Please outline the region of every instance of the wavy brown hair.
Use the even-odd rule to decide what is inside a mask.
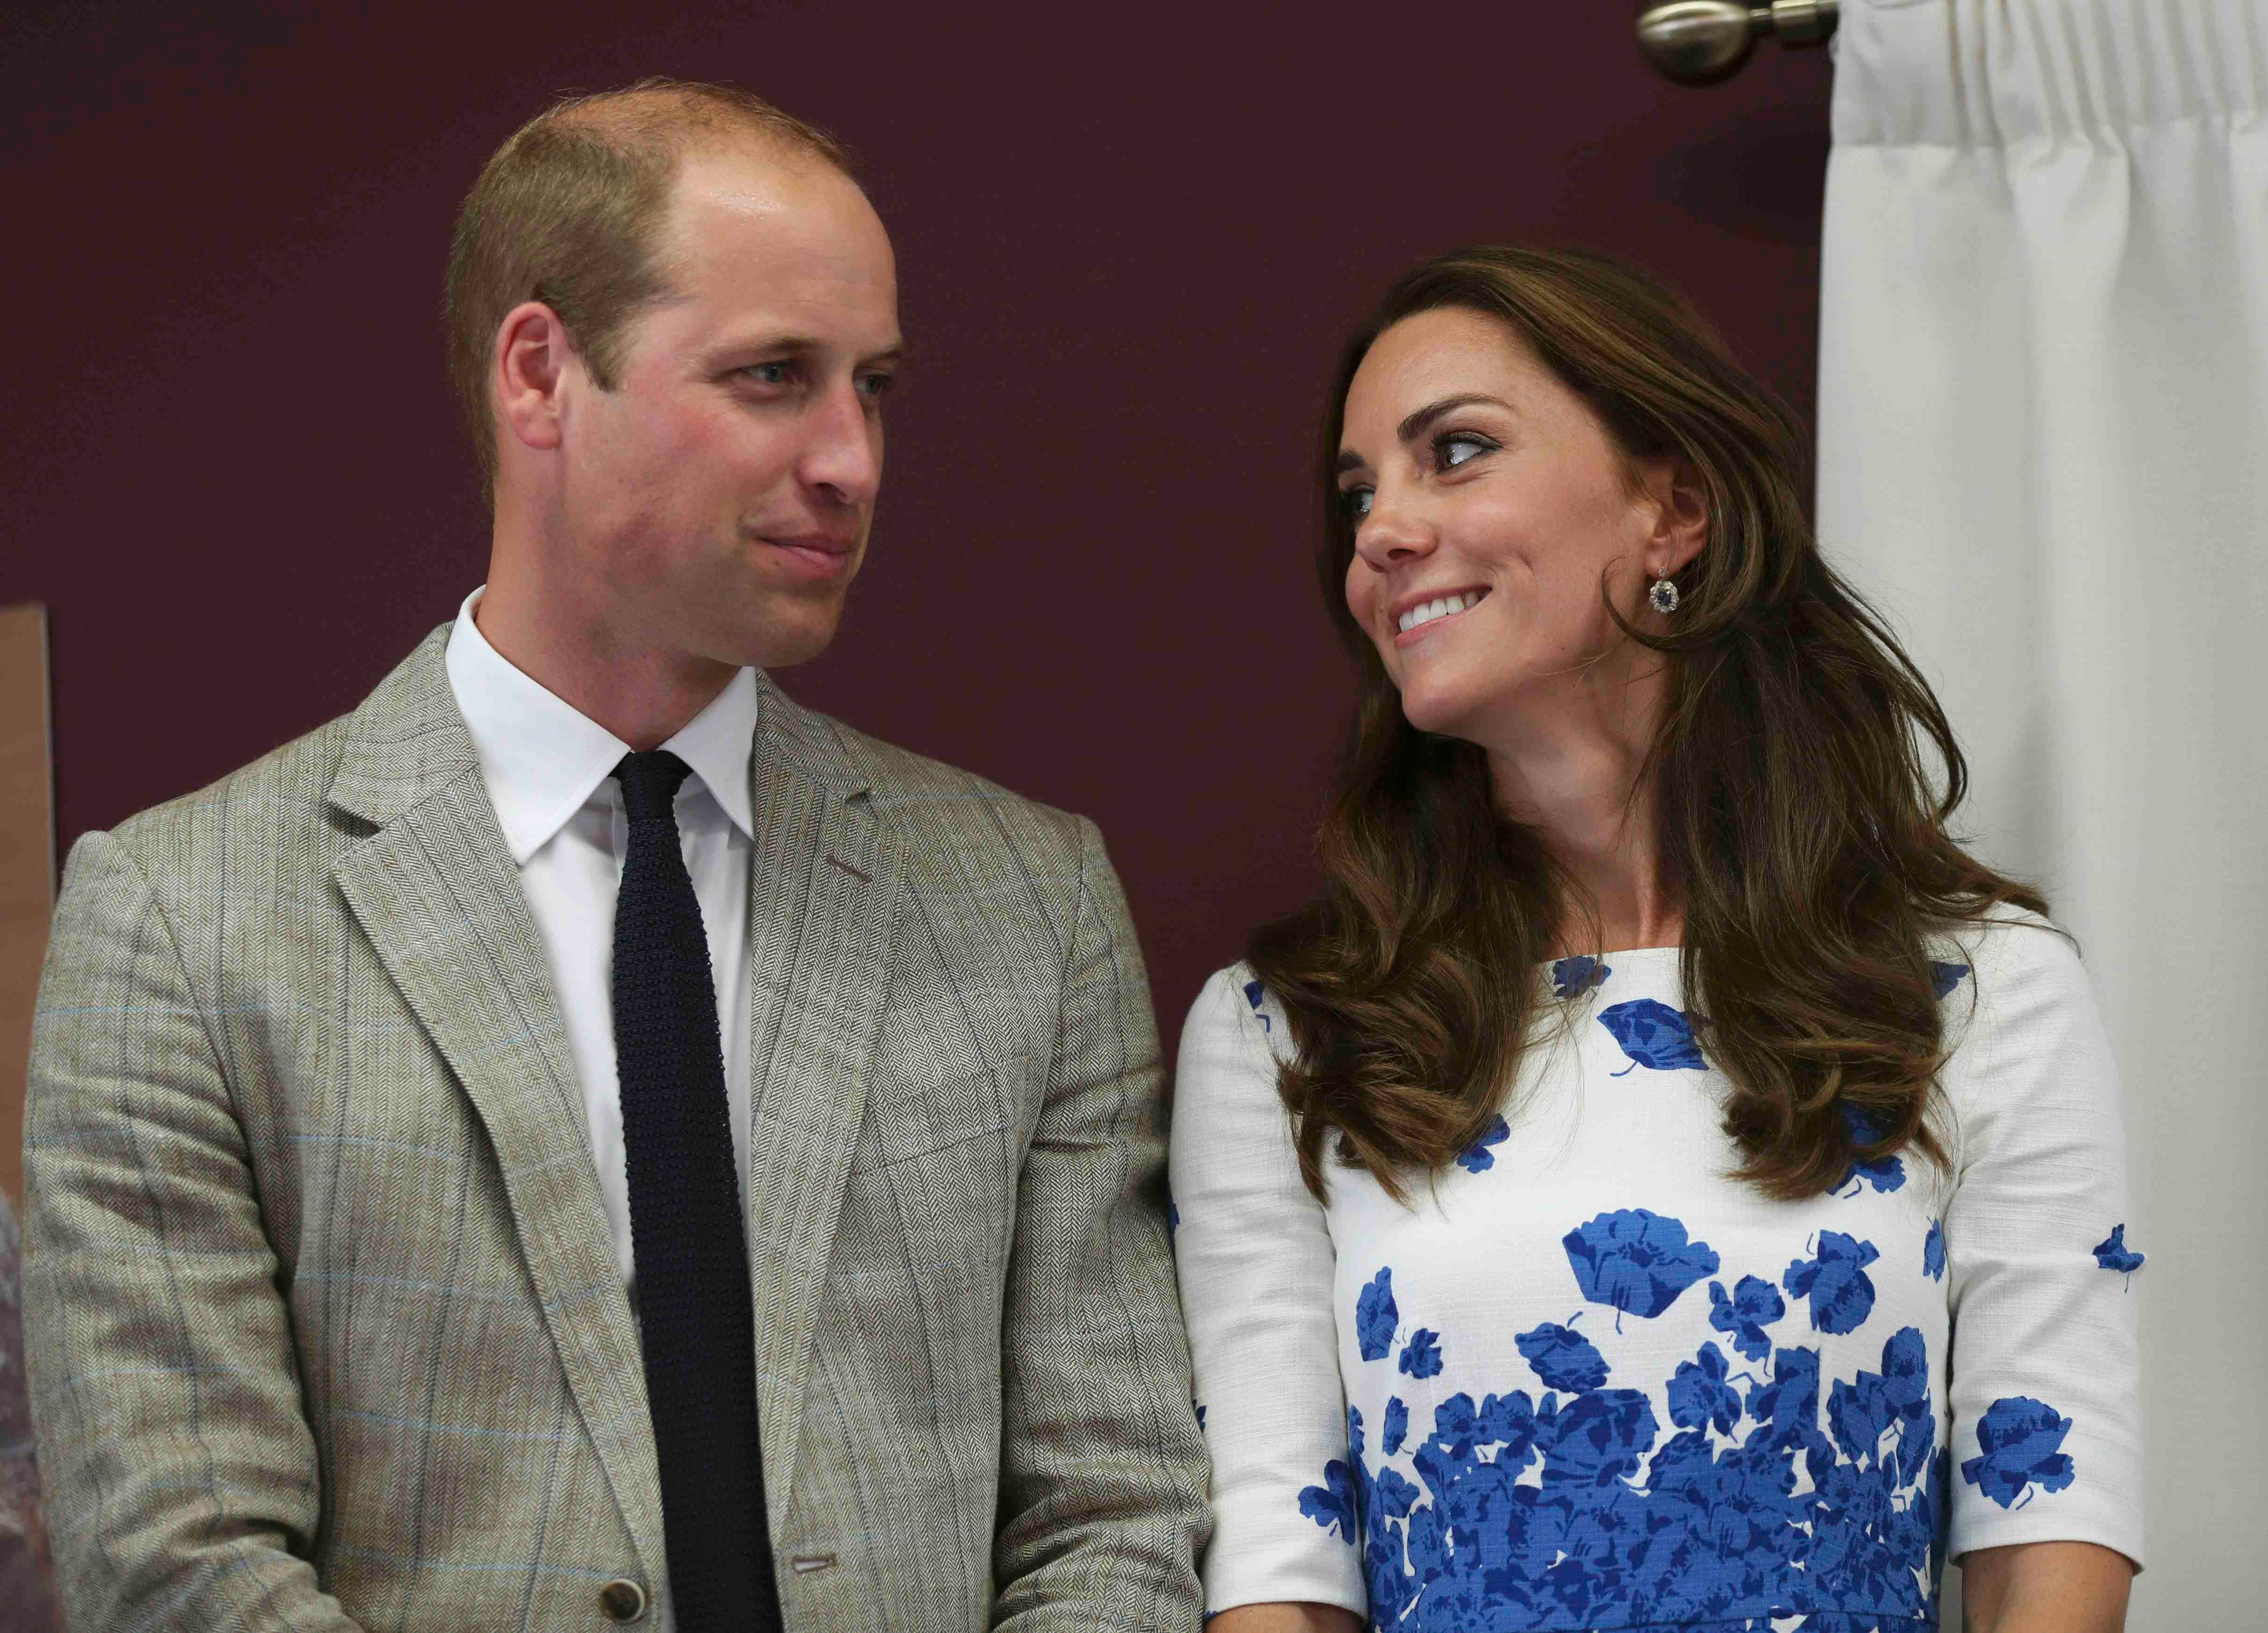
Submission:
[[[1536,833],[1498,812],[1484,750],[1410,727],[1384,665],[1344,602],[1354,531],[1340,506],[1336,474],[1346,391],[1371,344],[1401,318],[1446,307],[1491,316],[1592,410],[1626,462],[1668,458],[1690,469],[1707,500],[1708,538],[1675,579],[1681,597],[1672,633],[1652,634],[1607,604],[1622,633],[1665,657],[1670,698],[1639,780],[1653,779],[1661,865],[1685,914],[1681,975],[1697,1041],[1733,1084],[1723,1124],[1742,1155],[1733,1176],[1778,1199],[1802,1199],[1834,1187],[1854,1163],[1909,1148],[1943,1161],[1928,1115],[1943,1053],[1929,938],[2006,903],[2045,913],[2041,896],[1969,856],[1946,826],[1965,788],[1965,765],[1938,700],[1881,621],[1821,558],[1806,511],[1809,466],[1802,426],[1683,300],[1640,272],[1590,253],[1477,247],[1430,260],[1401,278],[1345,349],[1328,415],[1320,469],[1326,524],[1317,566],[1329,614],[1361,672],[1359,710],[1337,791],[1317,835],[1327,882],[1314,901],[1253,934],[1248,961],[1285,1009],[1298,1053],[1279,1075],[1308,1186],[1324,1195],[1326,1142],[1400,1199],[1412,1173],[1437,1174],[1492,1123],[1529,1041],[1550,1034],[1539,964],[1592,919]]]

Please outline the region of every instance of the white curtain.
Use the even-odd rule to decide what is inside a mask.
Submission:
[[[2268,1530],[2257,1477],[2268,1454],[2268,0],[1842,0],[1825,219],[1819,420],[1821,535],[1830,555],[1881,604],[1940,691],[1973,769],[1965,825],[1988,860],[2039,881],[2086,954],[2123,1067],[2137,1191],[2127,1242],[2149,1256],[2132,1289],[2145,1302],[2150,1555],[2129,1626],[2139,1632],[2261,1625],[2257,1574]]]

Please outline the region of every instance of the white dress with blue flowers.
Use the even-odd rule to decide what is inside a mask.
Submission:
[[[1335,1167],[1325,1207],[1303,1188],[1274,1075],[1290,1046],[1281,1010],[1240,965],[1208,983],[1184,1031],[1171,1148],[1176,1247],[1218,1525],[1204,1569],[1210,1608],[1286,1600],[1366,1608],[1373,1627],[1418,1629],[1792,1629],[1840,1633],[1933,1625],[1941,1561],[1977,1548],[2045,1540],[2086,1540],[2141,1560],[2138,1340],[2121,1115],[2110,1053],[2083,972],[2066,940],[2027,916],[1973,929],[1940,950],[1949,1055],[1938,1119],[1951,1160],[1945,1172],[1916,1153],[1861,1166],[1829,1196],[1778,1203],[1725,1178],[1736,1153],[1719,1125],[1725,1080],[1700,1058],[1683,1018],[1675,950],[1639,950],[1550,966],[1568,1025],[1528,1051],[1503,1120],[1406,1208],[1361,1171]]]

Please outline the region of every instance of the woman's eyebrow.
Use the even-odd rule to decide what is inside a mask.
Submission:
[[[1397,440],[1405,444],[1415,440],[1440,418],[1461,407],[1484,403],[1513,412],[1509,403],[1483,393],[1462,393],[1446,397],[1423,406],[1403,418],[1396,428]],[[1367,462],[1358,451],[1349,448],[1341,450],[1335,469],[1337,475],[1363,467]]]
[[[1510,404],[1486,394],[1465,393],[1442,398],[1418,409],[1403,419],[1397,426],[1396,438],[1403,443],[1412,441],[1441,417],[1459,408],[1478,403],[1492,405],[1510,411]]]

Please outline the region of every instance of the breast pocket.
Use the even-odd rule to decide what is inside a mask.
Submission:
[[[1006,1131],[1028,1127],[1045,1069],[1042,1060],[1052,1040],[1026,1005],[991,1002],[992,994],[944,981],[914,981],[902,972],[881,1019],[866,1078],[865,1125],[851,1164],[854,1173],[887,1167]]]
[[[850,1168],[853,1174],[892,1167],[931,1154],[1006,1134],[1025,1120],[1021,1114],[1032,1091],[1033,1068],[1029,1055],[1016,1054],[994,1061],[968,1055],[952,1061],[878,1053],[868,1079],[864,1124]]]

